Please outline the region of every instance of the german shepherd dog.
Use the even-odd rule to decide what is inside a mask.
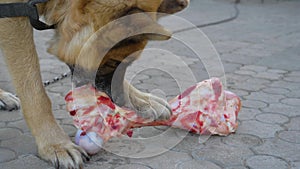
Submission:
[[[112,76],[121,62],[125,62],[127,65],[138,58],[141,50],[143,50],[148,40],[163,39],[168,39],[169,34],[160,26],[156,23],[157,16],[145,14],[142,18],[137,19],[131,18],[130,22],[141,26],[145,25],[162,32],[162,36],[152,35],[143,35],[132,37],[122,41],[108,51],[101,63],[97,63],[97,58],[100,54],[101,50],[107,41],[113,41],[116,36],[116,30],[104,29],[105,39],[99,35],[96,45],[92,44],[88,45],[89,52],[84,54],[85,57],[78,57],[81,50],[86,43],[87,39],[91,36],[98,30],[108,23],[123,16],[134,13],[153,12],[158,12],[171,14],[183,10],[188,4],[190,0],[50,0],[37,6],[41,16],[44,16],[46,22],[56,25],[54,38],[50,41],[49,53],[54,55],[67,64],[74,70],[74,64],[82,70],[82,72],[97,72],[96,83],[97,88],[106,92],[119,104],[127,104],[129,101],[133,107],[146,117],[151,117],[155,120],[160,119],[169,119],[171,112],[166,102],[159,98],[139,91],[125,81],[123,75],[126,69],[126,65],[120,72],[121,75],[118,82],[117,92],[109,92],[115,90],[111,85]],[[57,123],[52,113],[51,102],[45,91],[41,78],[39,61],[35,47],[33,36],[33,29],[27,17],[16,17],[14,18],[6,18],[0,19],[0,46],[10,73],[19,99],[5,91],[0,89],[0,102],[4,108],[8,110],[19,107],[19,100],[21,105],[25,120],[35,139],[40,157],[51,162],[58,168],[61,166],[68,168],[81,168],[84,161],[88,159],[86,152],[74,144]],[[0,3],[25,2],[28,0],[0,0]],[[125,25],[117,27],[121,31],[130,29]],[[83,80],[79,78],[79,84]],[[130,97],[122,97],[127,94]],[[136,53],[128,58],[132,53]],[[117,64],[111,65],[112,62]]]

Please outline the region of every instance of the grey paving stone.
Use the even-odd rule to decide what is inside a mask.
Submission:
[[[206,137],[200,140],[202,141],[201,143],[205,145],[203,146],[212,145],[224,145],[222,141],[222,137],[215,135],[217,136],[204,136]],[[204,142],[202,140],[206,140]]]
[[[37,157],[33,155],[21,155],[23,156],[19,156],[18,159],[4,163],[1,164],[1,168],[4,169],[37,169],[41,168],[46,169],[54,169],[51,165],[45,162]]]
[[[13,94],[15,94],[16,93],[14,88],[11,82],[12,81],[1,81],[0,83],[2,84],[0,85],[4,87],[1,87],[2,89]],[[3,76],[0,77],[3,78]]]
[[[2,128],[6,126],[5,122],[0,122],[0,128]]]
[[[250,76],[241,75],[233,74],[229,73],[231,74],[226,74],[226,79],[228,83],[232,83],[243,82],[251,78]]]
[[[260,114],[255,117],[256,119],[257,120],[264,123],[275,124],[283,124],[288,122],[289,120],[289,118],[281,114],[269,113],[263,113],[261,114]]]
[[[134,130],[133,135],[134,138],[147,138],[159,135],[164,131],[160,130],[155,129],[157,128],[152,127],[145,127],[141,128],[138,128]]]
[[[289,130],[291,131],[282,131],[278,133],[278,137],[282,140],[288,142],[298,144],[300,144],[300,131],[293,131]]]
[[[135,155],[144,151],[146,147],[147,146],[138,141],[134,140],[128,140],[126,135],[124,139],[118,138],[114,138],[110,139],[107,143],[105,143],[103,148],[107,151],[116,155],[128,157],[132,155]]]
[[[248,108],[262,108],[267,107],[267,104],[265,102],[254,100],[242,100],[242,104],[243,102],[242,106]]]
[[[247,79],[246,82],[252,84],[266,85],[270,83],[271,83],[271,81],[267,79],[258,78],[254,77]]]
[[[208,144],[203,148],[200,150],[194,150],[192,153],[193,158],[197,160],[207,160],[212,161],[223,167],[226,166],[238,165],[242,165],[244,160],[248,157],[253,155],[252,151],[245,147],[235,147],[227,145],[217,142],[213,143],[215,144]]]
[[[243,90],[233,89],[229,88],[231,89],[227,89],[234,93],[238,96],[240,97],[244,96],[248,96],[249,94],[249,92]]]
[[[264,86],[266,85],[261,84],[257,84],[254,82],[247,82],[243,81],[245,82],[235,83],[234,85],[230,85],[231,88],[235,89],[239,89],[251,92],[252,90],[252,92],[254,91],[258,91],[266,87]]]
[[[300,96],[300,89],[296,90],[298,89],[294,90],[293,90],[288,93],[285,94],[286,97],[297,98],[299,98]]]
[[[284,125],[290,130],[300,130],[300,115],[299,117],[295,117],[291,118],[290,122],[287,124]]]
[[[189,135],[185,136],[183,140],[170,150],[172,151],[188,153],[196,149],[200,149],[199,150],[203,148],[204,146],[204,144],[199,142],[200,137],[204,137],[205,136],[201,136],[194,134],[187,134]]]
[[[284,75],[274,73],[266,72],[261,72],[257,74],[254,76],[256,77],[270,80],[278,80]]]
[[[13,128],[0,128],[0,140],[2,141],[12,139],[17,137],[21,135],[21,131],[17,129]]]
[[[133,158],[143,158],[150,157],[161,154],[168,151],[173,147],[177,145],[184,137],[180,137],[187,133],[186,131],[175,129],[170,129],[158,135],[147,138],[128,138],[128,136],[125,136],[121,138],[114,138],[104,145],[105,150],[109,151],[120,156],[128,157]]]
[[[246,165],[251,169],[287,169],[289,168],[289,164],[285,161],[279,158],[272,156],[260,155],[256,155],[251,157],[246,160]]]
[[[31,153],[29,154],[37,154],[37,149],[34,138],[30,135],[27,135],[23,134],[15,138],[8,140],[2,141],[0,145],[3,147],[5,147],[9,148],[13,150],[19,155]]]
[[[266,57],[262,59],[257,63],[260,65],[265,65],[269,67],[278,69],[294,71],[292,70],[299,70],[299,65],[291,64],[291,63],[295,62],[293,63],[299,62],[299,57],[298,52],[297,54],[299,47],[299,43],[298,46],[293,47],[286,49],[281,52],[276,53],[271,57]],[[277,60],[277,62],[274,62],[274,60]],[[281,57],[284,56],[286,57]]]
[[[192,159],[189,154],[181,152],[180,152],[169,151],[165,153],[160,155],[151,157],[149,158],[133,159],[129,159],[130,163],[140,163],[151,167],[152,168],[162,168],[171,169],[176,168],[176,164],[184,161],[191,160],[193,160]]]
[[[286,105],[287,104],[277,103],[272,103],[267,107],[262,109],[262,111],[266,112],[277,113],[278,113],[291,117],[295,116],[300,115],[300,111],[298,107]]]
[[[256,72],[249,70],[239,70],[235,71],[236,74],[243,75],[255,75],[256,73]]]
[[[242,133],[243,134],[249,134],[257,136],[261,138],[270,138],[275,137],[276,132],[282,130],[283,128],[276,124],[268,124],[264,123],[254,120],[250,120],[248,121],[243,121],[239,127],[237,131],[238,134]]]
[[[21,120],[23,117],[20,111],[10,111],[12,112],[6,111],[1,111],[0,114],[0,122],[11,122],[19,120]]]
[[[291,76],[300,77],[300,71],[293,71],[289,73],[288,76]]]
[[[300,105],[300,99],[298,98],[285,98],[287,99],[282,99],[281,102],[287,104],[288,105],[295,106],[299,107]]]
[[[49,77],[53,79],[55,77],[62,75],[62,74],[70,72],[70,69],[63,63],[65,65],[57,65],[57,63],[60,63],[56,61],[56,62],[55,66],[44,66],[44,70],[47,72],[47,71],[52,73],[56,76],[52,77]]]
[[[292,168],[293,169],[299,169],[300,167],[300,162],[293,162],[291,166]]]
[[[185,137],[185,135],[189,132],[183,131],[185,130],[173,129],[168,129],[168,130],[160,134],[146,139],[140,138],[129,138],[126,136],[121,139],[121,140],[116,138],[109,141],[109,145],[105,146],[106,150],[107,150],[116,154],[120,156],[123,156],[133,158],[144,158],[156,156],[164,153],[167,152],[175,146],[179,144]]]
[[[59,120],[64,119],[72,119],[72,115],[71,117],[70,114],[66,111],[68,110],[61,109],[57,109],[59,110],[53,110],[53,113],[56,119],[61,119]]]
[[[238,69],[241,65],[241,64],[234,63],[228,62],[223,62],[223,66],[224,66],[225,73],[232,73]]]
[[[76,127],[73,125],[61,125],[61,126],[65,132],[66,133],[70,136],[75,136],[75,135],[77,131]]]
[[[285,81],[299,83],[300,81],[300,77],[285,77],[284,79]]]
[[[192,169],[199,168],[216,169],[221,169],[221,167],[217,165],[210,161],[202,160],[193,160],[189,161],[186,161],[178,163],[177,162],[176,169]]]
[[[255,63],[256,58],[252,57],[249,56],[249,55],[242,53],[235,52],[233,53],[223,53],[220,55],[222,60],[237,64],[253,64],[254,61]]]
[[[127,71],[125,76],[127,80],[128,79],[129,82],[133,84],[135,84],[139,82],[140,81],[147,80],[151,78],[149,75],[143,74],[142,72],[135,74],[131,73],[127,73]]]
[[[263,144],[259,146],[251,148],[255,151],[256,154],[266,155],[270,155],[270,156],[274,155],[278,157],[282,158],[288,161],[296,161],[300,159],[300,153],[299,155],[300,149],[300,145],[298,144],[294,144],[289,142],[283,141],[279,139],[273,139],[269,140],[265,140]]]
[[[222,138],[222,142],[230,146],[237,147],[254,147],[262,144],[263,142],[264,141],[260,138],[254,135],[244,134],[232,134],[226,137]]]
[[[224,168],[226,169],[248,169],[246,167],[242,166],[231,166],[229,167]]]
[[[119,166],[114,169],[134,169],[132,168],[137,169],[152,169],[152,168],[146,165],[134,163],[130,163],[132,164],[127,164],[120,166]]]
[[[158,89],[159,88],[158,85],[147,83],[148,84],[144,83],[143,84],[139,84],[135,85],[136,88],[144,92],[149,92],[154,89]]]
[[[292,91],[297,90],[299,90],[300,88],[299,83],[296,83],[284,81],[275,81],[270,84],[267,85],[270,87],[275,87],[284,88]]]
[[[259,110],[255,108],[242,108],[238,115],[238,119],[243,121],[246,120],[254,120],[256,115],[259,114],[263,113]]]
[[[270,94],[276,94],[281,95],[286,94],[290,92],[290,90],[283,88],[269,87],[268,87],[264,89],[263,88],[263,92]]]
[[[66,93],[70,90],[72,89],[70,87],[68,91],[68,88],[67,90],[65,86],[54,86],[48,89],[50,92],[56,93],[60,94],[58,93]]]
[[[289,72],[285,70],[275,69],[268,69],[267,72],[278,74],[285,74]]]
[[[0,146],[0,163],[6,162],[14,159],[17,157],[15,152],[11,150],[6,148],[1,148]]]
[[[58,121],[61,121],[62,124],[67,124],[72,125],[73,123],[73,119],[71,118],[65,118]]]
[[[120,157],[112,153],[108,152],[104,150],[101,150],[99,153],[91,157],[91,158],[90,162],[86,163],[85,167],[83,168],[94,169],[98,169],[98,168],[102,169],[113,168],[124,165],[128,163],[128,161],[126,158],[122,157]]]
[[[241,48],[241,49],[234,52],[235,53],[236,53],[248,56],[248,57],[252,57],[256,58],[265,57],[272,55],[273,51],[272,50],[268,50],[264,49],[264,46],[263,45],[253,44],[254,45],[250,45],[246,48]],[[249,64],[251,65],[257,65],[257,63],[256,62],[252,62],[252,63]],[[265,35],[260,34],[259,36],[264,37],[262,36],[266,36],[267,33],[268,32],[263,32],[266,33]],[[259,52],[253,53],[255,52],[252,51],[261,51]],[[254,58],[253,61],[255,61]],[[255,37],[250,37],[253,38]],[[262,66],[264,66],[263,64]]]
[[[151,78],[146,80],[142,80],[142,83],[149,84],[163,85],[168,86],[176,87],[178,85],[176,81],[170,77],[160,78],[162,77],[151,77]]]
[[[261,72],[265,72],[268,68],[264,66],[252,65],[246,65],[242,67],[239,69],[244,70],[248,70],[253,71],[257,73]]]
[[[84,165],[84,169],[107,169],[112,168],[112,165],[108,164],[103,164],[101,165],[88,163]]]
[[[14,127],[19,129],[22,130],[23,133],[27,133],[30,132],[30,131],[24,119],[17,121],[8,123],[8,125],[6,126],[10,127]]]
[[[230,52],[235,51],[241,48],[246,47],[252,44],[250,43],[238,41],[231,41],[227,40],[229,41],[224,41],[216,42],[214,45],[218,51],[222,54],[223,53],[232,53]]]
[[[65,97],[63,97],[59,94],[58,93],[48,92],[48,95],[52,102],[52,108],[54,109],[58,109],[60,105],[61,106],[66,104],[64,98]]]
[[[261,101],[267,103],[278,103],[281,99],[285,98],[285,96],[272,94],[268,94],[263,92],[251,92],[249,96],[245,96],[244,98],[246,99],[255,100]]]

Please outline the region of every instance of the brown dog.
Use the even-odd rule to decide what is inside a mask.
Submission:
[[[169,34],[155,22],[157,16],[149,14],[145,14],[140,18],[129,18],[129,22],[138,26],[149,29],[156,29],[160,36],[146,34],[129,38],[120,42],[111,48],[100,63],[98,57],[105,49],[115,43],[116,33],[129,33],[131,29],[121,23],[116,27],[112,26],[102,30],[93,43],[86,43],[89,38],[98,30],[108,23],[125,15],[141,12],[152,12],[175,13],[185,8],[188,4],[188,0],[51,0],[39,6],[39,11],[45,18],[48,23],[56,24],[56,34],[48,51],[55,55],[73,68],[75,66],[84,72],[97,72],[96,84],[99,89],[107,91],[115,100],[121,104],[131,103],[136,109],[150,117],[153,116],[153,120],[160,118],[169,118],[171,112],[169,108],[163,100],[149,94],[143,93],[133,87],[125,82],[123,87],[123,77],[126,67],[117,72],[121,74],[119,80],[120,87],[116,87],[116,93],[111,85],[112,78],[110,75],[115,73],[118,66],[123,62],[129,64],[139,56],[139,51],[143,49],[149,39],[167,39]],[[22,110],[27,124],[35,138],[40,156],[44,159],[53,163],[56,167],[63,166],[67,168],[79,168],[82,164],[84,160],[88,158],[86,153],[79,147],[73,144],[69,138],[57,123],[52,113],[50,100],[46,93],[42,83],[40,72],[39,62],[33,39],[33,30],[27,18],[23,17],[11,18],[0,19],[0,45],[10,72],[13,78],[13,82],[21,102]],[[0,90],[0,104],[7,109],[12,109],[18,107],[18,99],[4,91]],[[23,2],[23,0],[0,0],[0,3],[13,2]],[[80,77],[76,80],[80,83],[82,79]],[[111,62],[118,63],[111,67]],[[83,50],[84,45],[87,46],[87,50]],[[138,52],[132,56],[133,52]]]

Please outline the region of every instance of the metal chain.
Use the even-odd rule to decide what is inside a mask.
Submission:
[[[50,85],[58,82],[70,76],[71,76],[71,72],[68,72],[64,73],[59,76],[54,77],[52,80],[47,80],[43,82],[44,87],[46,87]]]
[[[43,81],[43,86],[46,87],[50,85],[58,82],[70,76],[71,76],[71,72],[68,72],[64,73],[59,76],[54,77],[52,80],[49,80]],[[18,95],[13,93],[12,94],[17,97],[18,97]]]

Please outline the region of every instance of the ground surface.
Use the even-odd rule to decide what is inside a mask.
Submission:
[[[162,136],[164,137],[144,145],[133,141],[115,140],[107,144],[108,151],[102,151],[86,164],[86,168],[91,169],[127,168],[144,169],[171,169],[178,168],[187,169],[218,169],[222,168],[231,169],[243,169],[247,168],[260,169],[300,169],[300,38],[300,1],[294,0],[265,0],[265,4],[261,4],[260,0],[242,0],[239,6],[240,14],[236,20],[223,24],[207,27],[202,29],[218,51],[225,70],[225,75],[228,89],[236,93],[242,98],[243,106],[239,116],[240,125],[236,133],[227,137],[221,137],[217,136],[207,137],[189,134],[177,145],[164,153],[157,155],[152,155],[162,150],[156,150],[158,145],[168,145],[171,138],[176,138],[181,131],[172,130],[166,135],[162,134],[166,128],[160,127],[139,129],[134,136],[156,140],[154,136]],[[130,67],[127,77],[137,88],[168,98],[175,96],[187,86],[209,77],[206,70],[210,70],[213,65],[208,65],[204,63],[187,47],[179,40],[173,40],[167,42],[151,43],[150,47],[164,49],[162,50],[147,50],[141,60]],[[20,111],[5,112],[0,111],[0,169],[7,169],[52,168],[49,164],[40,159],[37,155],[37,151],[34,140],[27,128]],[[192,0],[190,8],[179,15],[189,20],[195,24],[203,24],[224,19],[234,15],[233,4],[226,0],[213,1],[209,0]],[[74,136],[76,131],[68,114],[65,110],[63,97],[71,88],[70,77],[46,88],[52,100],[54,112],[56,118],[70,136]],[[35,33],[41,66],[43,79],[48,80],[65,72],[69,69],[54,57],[47,54],[45,42],[51,37],[51,31]],[[14,92],[2,57],[0,54],[0,85],[3,89]],[[184,37],[194,45],[191,49],[208,43],[191,30],[175,34]],[[166,25],[171,25],[174,30],[182,29],[188,25],[166,20]],[[145,154],[152,157],[134,159],[127,157],[138,153],[151,152]],[[128,153],[126,157],[114,155],[121,153]],[[207,55],[204,50],[200,55]],[[213,71],[210,75],[215,75]]]

